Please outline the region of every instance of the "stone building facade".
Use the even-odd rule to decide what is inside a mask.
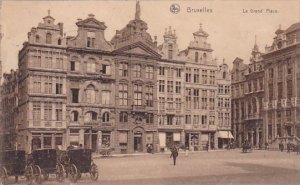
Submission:
[[[211,46],[207,42],[208,34],[203,30],[201,24],[198,31],[193,33],[194,39],[185,50],[179,51],[176,41],[177,37],[175,31],[171,29],[167,29],[164,35],[164,42],[158,47],[156,37],[152,38],[147,31],[149,25],[141,19],[141,8],[137,1],[135,16],[125,27],[117,31],[111,41],[107,41],[104,36],[106,27],[104,22],[98,21],[92,13],[85,19],[77,19],[77,36],[65,36],[63,30],[63,23],[56,24],[54,19],[49,13],[37,27],[32,28],[28,34],[28,38],[19,54],[19,59],[17,123],[18,127],[17,143],[28,152],[36,148],[54,148],[58,147],[65,149],[70,145],[81,145],[94,151],[107,147],[114,148],[117,153],[146,152],[149,147],[155,152],[164,151],[174,144],[187,147],[191,150],[203,150],[208,142],[210,148],[218,148],[218,137],[224,138],[218,131],[229,131],[227,126],[229,117],[227,108],[223,110],[222,125],[218,128],[217,100],[219,96],[227,97],[229,92],[218,94],[218,85],[223,84],[227,88],[230,78],[228,72],[228,67],[224,64],[218,68],[217,62],[212,56]],[[220,78],[225,72],[227,77]]]
[[[267,143],[271,147],[278,148],[278,142],[293,142],[300,141],[299,136],[299,85],[299,69],[300,65],[299,58],[299,38],[300,28],[299,23],[295,23],[285,30],[279,29],[275,32],[276,36],[271,46],[265,48],[265,53],[260,52],[256,44],[255,44],[251,54],[250,63],[245,65],[242,59],[237,58],[233,61],[232,80],[232,120],[234,136],[239,146],[246,140],[250,141],[253,146],[258,148],[263,146]]]
[[[18,134],[18,127],[17,123],[18,113],[17,109],[18,107],[18,71],[11,70],[11,72],[9,73],[5,73],[3,76],[3,80],[4,80],[1,86],[1,107],[3,107],[2,112],[0,119],[1,123],[0,133],[1,137],[0,148],[11,149],[18,147],[16,143],[17,143],[16,139]]]
[[[299,22],[292,25],[285,30],[280,28],[276,30],[274,39],[272,45],[265,48],[266,52],[263,56],[265,85],[264,112],[264,120],[265,141],[269,143],[277,143],[282,141],[286,143],[300,141],[300,86],[300,52],[299,48],[300,44],[300,24]]]
[[[232,127],[231,126],[231,73],[230,73],[228,65],[225,63],[225,59],[223,59],[223,63],[219,66],[216,76],[216,82],[218,87],[216,100],[217,102],[217,121],[216,126],[217,124],[218,138],[218,148],[224,148],[228,147],[228,144],[233,141],[234,138],[231,132]]]
[[[254,147],[258,147],[262,146],[263,142],[263,109],[264,87],[264,73],[262,59],[262,54],[259,49],[256,42],[252,50],[249,64],[244,64],[242,60],[238,58],[235,59],[233,68],[232,73],[232,114],[233,128],[238,147],[247,139]]]

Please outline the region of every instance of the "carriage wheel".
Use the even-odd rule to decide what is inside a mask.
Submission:
[[[75,183],[77,180],[78,172],[77,168],[73,163],[70,168],[69,175],[70,181]]]
[[[81,179],[82,174],[81,173],[78,169],[77,176],[77,180]]]
[[[56,180],[59,182],[63,182],[65,177],[64,174],[65,176],[66,172],[64,166],[62,164],[58,164],[57,166],[56,164]]]
[[[41,184],[42,180],[41,175],[42,175],[41,168],[37,165],[35,165],[34,168],[34,179],[37,184]]]
[[[33,170],[32,166],[26,166],[25,169],[25,176],[28,183],[29,181],[29,184],[31,184],[33,180]]]
[[[6,184],[7,180],[8,177],[6,168],[4,167],[2,167],[1,170],[1,182],[2,184]]]
[[[96,164],[92,164],[90,170],[90,176],[93,181],[96,181],[97,180],[99,175],[97,165]]]

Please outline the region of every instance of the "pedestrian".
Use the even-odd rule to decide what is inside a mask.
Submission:
[[[185,147],[185,156],[187,157],[189,153],[189,148],[187,147]]]
[[[178,156],[178,151],[176,147],[177,146],[173,146],[171,150],[171,154],[170,158],[174,157],[173,158],[173,163],[175,167],[176,164],[176,159]]]
[[[289,141],[287,144],[287,152],[290,153],[291,145],[291,143]]]
[[[208,153],[209,150],[209,142],[207,142],[206,147]]]

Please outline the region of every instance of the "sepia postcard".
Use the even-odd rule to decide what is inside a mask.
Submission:
[[[300,185],[300,0],[117,0],[113,1],[97,0],[0,0],[0,184],[41,185],[82,185],[86,184],[119,185]]]

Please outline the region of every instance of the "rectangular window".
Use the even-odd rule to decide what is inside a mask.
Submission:
[[[102,64],[102,73],[107,75],[111,74],[111,72],[110,65]]]
[[[146,117],[146,124],[153,124],[154,122],[154,115],[152,114],[148,114]]]
[[[199,83],[200,82],[200,78],[199,69],[194,69],[194,83]]]
[[[161,66],[159,68],[159,75],[160,75],[164,76],[165,74],[165,68]]]
[[[61,81],[63,80],[60,78],[56,78],[55,91],[56,94],[62,94],[63,92],[63,85]]]
[[[154,70],[153,66],[146,66],[146,78],[149,79],[153,79],[154,75]]]
[[[181,82],[176,81],[176,93],[179,94],[181,93]]]
[[[76,64],[75,66],[76,62],[75,61],[71,61],[70,64],[70,70],[72,71],[76,71]]]
[[[52,59],[51,52],[49,55],[45,57],[45,63],[44,61],[45,68],[51,69],[52,67]]]
[[[186,68],[186,82],[191,82],[191,68]]]
[[[160,110],[164,110],[165,109],[165,105],[164,107],[165,103],[165,98],[163,97],[159,97],[159,106]]]
[[[202,84],[207,84],[207,70],[202,70]]]
[[[134,84],[134,105],[142,105],[142,85],[138,84]]]
[[[166,107],[170,110],[174,109],[173,108],[173,98],[167,98],[168,107]]]
[[[191,115],[186,115],[185,118],[185,124],[191,124]]]
[[[39,102],[33,102],[33,112],[32,110],[33,115],[33,119],[34,121],[38,121],[41,120],[41,103]]]
[[[111,95],[110,91],[102,91],[102,104],[105,105],[109,105],[110,103],[110,93]]]
[[[146,106],[149,107],[153,107],[153,86],[146,86]]]
[[[193,122],[194,125],[198,125],[199,123],[199,115],[194,115]]]
[[[45,81],[44,86],[44,93],[48,94],[52,94],[52,77],[48,77],[50,76],[44,78]]]
[[[165,81],[163,80],[159,80],[159,92],[164,92],[165,86]]]
[[[167,115],[167,125],[173,125],[173,119],[174,115]]]
[[[133,68],[133,76],[137,78],[140,78],[141,76],[141,65],[134,65]]]
[[[181,99],[180,98],[176,98],[175,100],[176,106],[176,110],[181,110]]]
[[[173,77],[173,68],[168,68],[168,77]]]
[[[33,92],[36,93],[41,93],[41,76],[33,76]]]
[[[78,103],[79,101],[79,89],[71,89],[72,97],[72,103]]]
[[[119,75],[123,77],[127,77],[128,75],[128,64],[126,63],[120,63],[119,68]]]
[[[173,81],[168,81],[167,84],[167,92],[169,93],[173,93]]]
[[[207,123],[207,115],[202,115],[201,119],[202,123],[202,125],[206,125]]]
[[[209,81],[210,80],[209,84],[214,85],[215,83],[215,71],[210,71],[210,75],[209,79],[210,77]]]
[[[87,47],[94,48],[95,46],[95,32],[87,32]]]
[[[128,85],[126,84],[119,84],[119,105],[127,106],[128,104]]]
[[[52,121],[52,103],[48,102],[45,102],[44,105],[44,120],[50,121],[51,119]]]
[[[199,94],[199,89],[194,89],[194,100],[193,101],[194,105],[194,109],[200,109]]]
[[[180,78],[181,76],[181,71],[183,71],[179,68],[176,68],[176,77]]]
[[[289,100],[292,96],[293,92],[292,80],[287,80],[287,97]]]
[[[207,109],[207,90],[202,90],[202,109]]]
[[[192,90],[189,88],[187,88],[186,91],[186,108],[191,109],[191,102]]]
[[[62,103],[57,103],[56,106],[56,111],[55,109],[56,115],[55,116],[57,121],[62,121]]]

